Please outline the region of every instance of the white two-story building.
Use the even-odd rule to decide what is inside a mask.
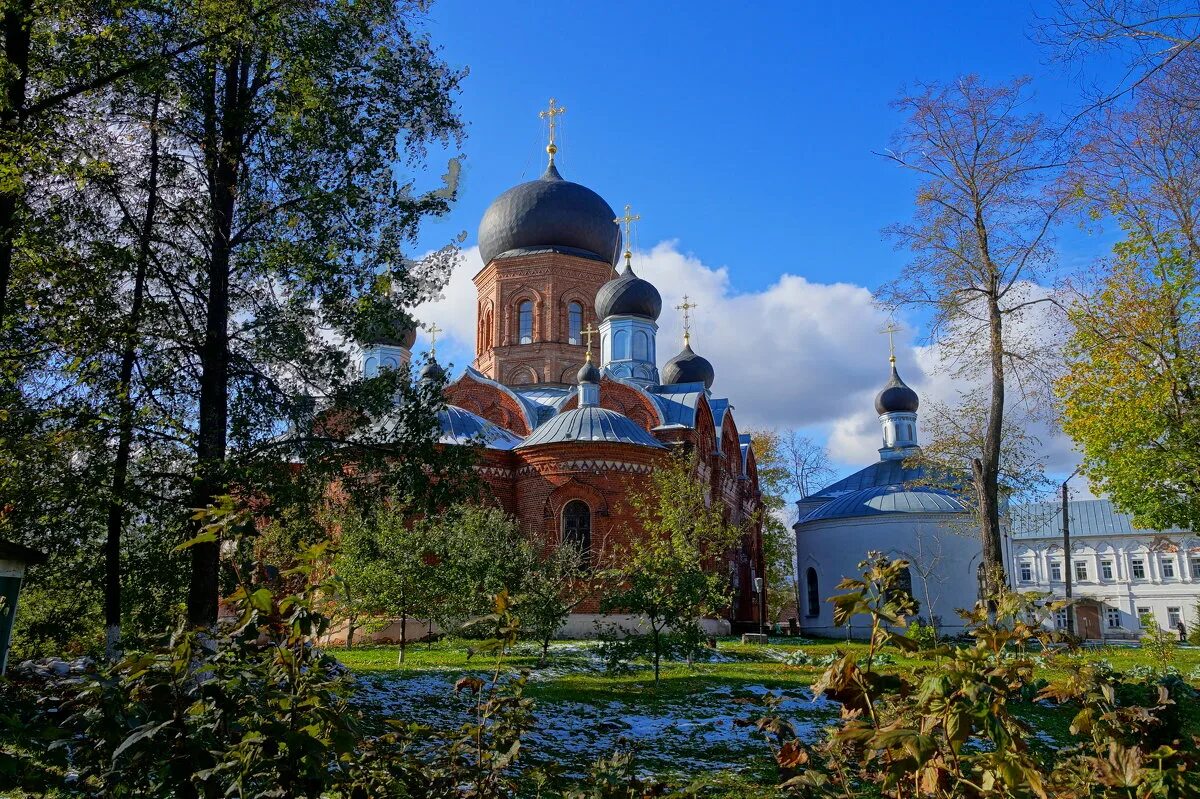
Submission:
[[[1134,528],[1129,515],[1118,512],[1107,499],[1069,502],[1070,557],[1063,557],[1062,503],[1038,503],[1010,508],[1006,545],[1010,578],[1016,590],[1049,593],[1056,597],[1064,597],[1066,569],[1071,571],[1076,633],[1082,637],[1101,640],[1139,637],[1141,630],[1139,619],[1148,613],[1160,628],[1175,632],[1181,622],[1188,628],[1200,621],[1200,534],[1186,530],[1141,530]],[[1066,611],[1057,612],[1056,626],[1066,627]]]

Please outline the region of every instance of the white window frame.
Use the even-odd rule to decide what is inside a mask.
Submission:
[[[1062,569],[1062,561],[1050,561],[1050,580],[1053,582],[1061,582],[1063,578]]]
[[[1165,556],[1160,559],[1160,567],[1163,579],[1173,579],[1176,577],[1174,560]]]
[[[1114,561],[1110,559],[1101,561],[1101,577],[1105,580],[1110,580],[1114,579]]]
[[[1146,580],[1146,560],[1141,557],[1131,558],[1130,565],[1130,576],[1131,580]]]
[[[1030,560],[1022,560],[1019,564],[1019,569],[1020,581],[1024,583],[1029,583],[1033,582],[1033,562]]]
[[[1182,607],[1176,606],[1166,607],[1168,623],[1168,626],[1173,632],[1177,627],[1182,621]]]
[[[1108,629],[1120,629],[1121,625],[1120,617],[1121,615],[1119,608],[1109,607],[1105,607],[1105,615],[1106,625]]]
[[[1087,581],[1088,577],[1087,562],[1082,560],[1076,560],[1073,565],[1074,573],[1074,578],[1078,581]]]

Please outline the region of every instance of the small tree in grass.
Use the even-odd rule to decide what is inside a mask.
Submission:
[[[403,663],[407,641],[407,623],[409,618],[429,617],[436,598],[440,562],[439,541],[426,536],[424,526],[418,525],[396,503],[387,503],[370,514],[356,514],[345,517],[342,524],[341,549],[335,567],[338,577],[338,597],[350,624],[347,645],[352,647],[354,630],[359,617],[363,615],[398,617],[400,621],[400,643],[398,662]]]
[[[547,556],[539,557],[530,550],[529,566],[524,578],[524,589],[520,598],[518,614],[522,622],[523,630],[540,643],[539,667],[546,664],[550,641],[580,603],[592,595],[595,589],[593,577],[587,570],[587,559],[579,546],[564,541]]]
[[[644,618],[646,632],[624,631],[629,635],[643,638],[652,654],[656,686],[660,678],[661,659],[672,643],[681,643],[691,659],[702,639],[698,619],[718,612],[730,603],[729,580],[713,566],[736,541],[737,531],[725,523],[719,510],[706,502],[706,486],[695,480],[692,463],[680,460],[654,473],[645,492],[632,494],[630,500],[643,532],[615,553],[617,565],[605,573],[615,587],[602,602],[602,612],[624,611]]]
[[[1164,675],[1171,666],[1174,659],[1176,643],[1173,631],[1165,631],[1161,629],[1151,613],[1144,613],[1139,618],[1143,632],[1141,639],[1141,645],[1150,657],[1157,672]]]

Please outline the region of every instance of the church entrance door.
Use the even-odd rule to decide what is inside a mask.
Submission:
[[[1099,609],[1094,605],[1080,605],[1075,608],[1077,627],[1077,632],[1082,639],[1100,639],[1100,624]]]

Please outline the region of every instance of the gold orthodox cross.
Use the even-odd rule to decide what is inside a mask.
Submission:
[[[627,263],[631,259],[632,239],[631,233],[632,227],[632,223],[640,220],[640,214],[631,214],[631,204],[626,204],[624,208],[625,212],[624,216],[614,219],[613,222],[621,226],[622,222],[624,226],[625,244],[625,256]]]
[[[552,97],[549,101],[548,109],[544,111],[539,112],[539,118],[548,119],[549,129],[549,143],[546,149],[550,157],[551,164],[553,162],[555,153],[557,152],[557,147],[555,141],[556,126],[555,117],[564,114],[567,109],[561,106],[556,106],[556,99]]]
[[[690,310],[696,308],[697,304],[690,302],[688,295],[683,295],[683,303],[675,308],[683,311],[684,340],[685,345],[690,344]]]
[[[437,334],[444,331],[435,324],[437,323],[432,323],[425,328],[430,335],[430,353],[431,357],[436,357],[436,350]]]
[[[582,331],[581,331],[585,338],[587,350],[586,351],[586,361],[590,363],[592,359],[592,354],[591,350],[592,342],[592,337],[597,331],[592,325],[590,321],[587,327]]]
[[[889,320],[889,324],[879,331],[888,335],[889,341],[889,351],[890,355],[889,359],[890,363],[894,365],[896,361],[895,355],[894,338],[894,334],[902,329],[893,320]]]

